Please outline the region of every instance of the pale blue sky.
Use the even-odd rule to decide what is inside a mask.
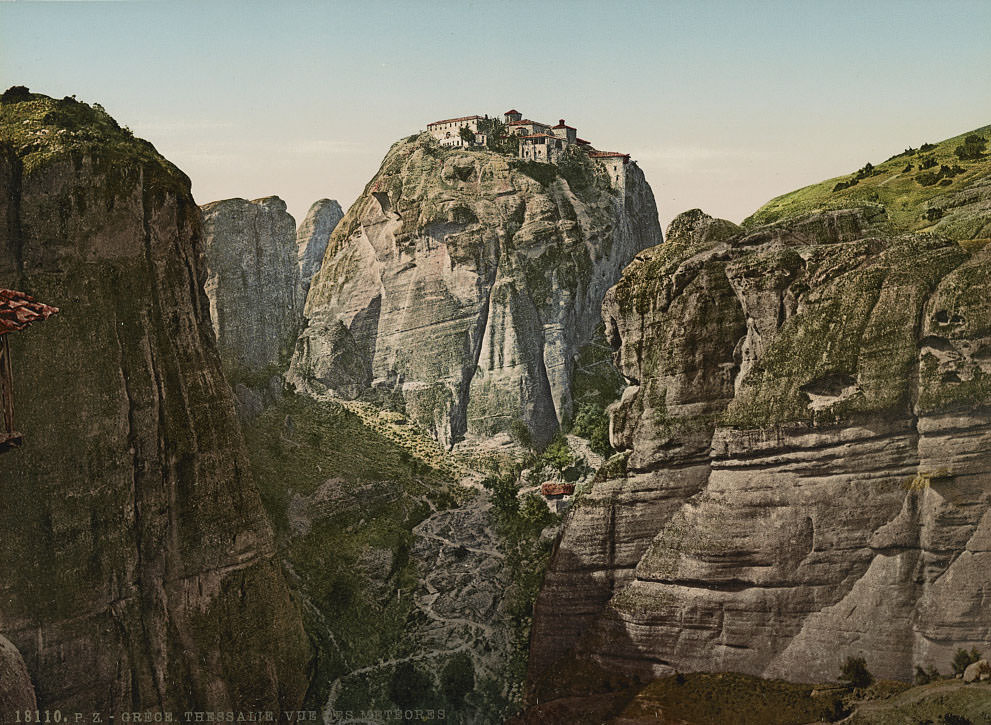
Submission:
[[[511,106],[540,121],[566,119],[599,148],[633,153],[653,186],[663,222],[692,206],[737,221],[777,194],[884,159],[907,146],[944,138],[991,122],[991,4],[988,0],[784,2],[605,2],[430,0],[338,2],[0,2],[0,87],[21,83],[36,91],[100,103],[189,174],[198,203],[234,196],[281,195],[298,221],[312,201],[327,195],[349,205],[376,169],[389,144],[439,118],[477,113],[499,114]]]

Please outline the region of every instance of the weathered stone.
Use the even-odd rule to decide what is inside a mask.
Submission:
[[[12,722],[18,719],[14,714],[35,710],[37,706],[34,687],[20,652],[9,640],[0,635],[0,722]]]
[[[962,680],[965,682],[975,682],[981,680],[991,679],[991,664],[986,659],[982,659],[969,665],[964,671]]]
[[[210,312],[222,361],[236,374],[283,367],[287,363],[300,323],[299,289],[300,273],[297,258],[295,222],[286,210],[285,202],[276,196],[253,200],[233,199],[213,202],[202,206],[204,250],[208,273],[205,288],[210,301]]]
[[[297,300],[297,310],[303,310],[312,279],[321,267],[326,249],[333,231],[345,214],[336,200],[320,199],[311,206],[297,231],[297,256],[299,268],[299,294]]]
[[[549,165],[546,185],[528,175],[516,161],[491,152],[444,150],[425,135],[395,143],[371,183],[332,234],[322,268],[314,278],[306,306],[307,325],[298,341],[289,377],[298,388],[317,393],[328,391],[347,397],[377,393],[399,398],[409,415],[433,431],[438,440],[451,445],[466,434],[488,436],[507,429],[514,420],[524,420],[538,442],[546,441],[571,413],[571,382],[575,356],[599,323],[598,306],[603,294],[636,252],[661,240],[653,196],[636,164],[628,164],[622,190],[613,189],[604,171],[588,158],[570,183]]]
[[[979,594],[991,584],[991,398],[987,286],[991,257],[987,251],[969,252],[948,239],[922,234],[896,236],[880,231],[883,216],[858,210],[813,215],[733,235],[727,227],[694,212],[672,224],[666,243],[640,253],[605,299],[602,312],[620,369],[631,384],[611,410],[612,445],[629,451],[626,472],[600,481],[569,515],[536,609],[530,675],[537,678],[568,652],[623,672],[650,675],[689,670],[742,672],[805,681],[833,679],[847,655],[863,654],[875,676],[910,680],[915,665],[947,668],[957,647],[983,646],[991,634],[989,603]]]
[[[132,138],[98,108],[38,96],[24,104],[0,106],[0,286],[15,286],[61,307],[60,314],[13,339],[15,411],[25,446],[0,457],[4,502],[0,509],[0,617],[7,635],[24,656],[42,709],[87,712],[296,709],[306,689],[307,641],[276,557],[272,534],[249,472],[245,446],[211,329],[201,256],[201,220],[186,177],[142,141]],[[51,143],[19,140],[34,129]],[[73,124],[59,126],[66,113]]]

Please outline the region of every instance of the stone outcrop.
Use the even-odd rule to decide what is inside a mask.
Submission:
[[[331,234],[345,214],[337,200],[320,199],[311,206],[297,231],[297,255],[299,270],[299,292],[296,305],[301,312],[304,308],[305,302],[313,277],[320,269]]]
[[[448,446],[468,435],[490,435],[521,419],[539,441],[547,440],[572,411],[570,384],[576,354],[599,323],[598,305],[604,293],[638,251],[661,240],[653,194],[635,163],[625,166],[626,183],[614,190],[603,168],[580,154],[558,166],[523,163],[492,152],[441,149],[427,134],[397,142],[388,153],[380,169],[332,235],[322,267],[313,280],[305,311],[308,322],[297,343],[289,378],[300,390],[393,401]]]
[[[204,250],[208,273],[205,288],[210,304],[210,312],[222,360],[233,372],[248,372],[285,367],[299,328],[301,310],[299,299],[300,271],[297,256],[295,221],[287,211],[285,202],[276,196],[249,201],[240,198],[213,202],[202,206]]]
[[[817,213],[746,231],[695,211],[674,220],[664,243],[641,253],[606,297],[602,316],[628,386],[611,410],[611,442],[625,454],[570,513],[536,607],[530,679],[551,676],[560,657],[588,658],[611,670],[647,676],[679,671],[735,671],[801,681],[833,680],[846,656],[862,654],[875,676],[910,680],[916,664],[947,670],[957,647],[985,649],[991,636],[991,603],[982,593],[991,585],[991,314],[986,291],[991,280],[991,249],[937,235],[892,233],[881,208]]]
[[[14,286],[60,307],[60,314],[12,340],[15,409],[25,445],[0,457],[3,504],[0,508],[0,616],[5,634],[22,653],[42,709],[89,712],[295,709],[303,699],[309,648],[275,554],[272,534],[250,472],[230,389],[222,373],[203,287],[201,220],[186,177],[145,142],[135,139],[98,108],[34,95],[22,102],[0,104],[0,286]]]
[[[35,710],[37,706],[34,688],[21,654],[13,644],[0,634],[0,722],[10,722],[19,720],[14,713]],[[19,721],[24,721],[22,716]]]

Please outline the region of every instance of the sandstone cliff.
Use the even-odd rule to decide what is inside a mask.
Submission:
[[[337,200],[320,199],[311,206],[297,231],[297,254],[299,269],[299,294],[297,298],[298,310],[303,310],[312,279],[319,270],[322,263],[331,234],[345,214]]]
[[[210,314],[217,337],[218,347],[224,363],[236,374],[283,367],[287,361],[297,334],[301,317],[299,299],[300,271],[297,260],[295,221],[287,211],[285,202],[276,196],[253,200],[233,199],[213,202],[202,206],[204,250],[208,273],[205,289],[210,302]]]
[[[133,138],[98,107],[25,94],[0,107],[0,283],[29,291],[61,307],[61,315],[12,339],[17,420],[26,440],[23,448],[0,457],[4,502],[0,509],[0,612],[5,634],[22,653],[42,708],[111,713],[135,710],[284,709],[298,706],[306,686],[307,643],[274,553],[272,535],[251,477],[229,387],[222,374],[203,287],[200,214],[190,195],[188,179],[145,142]]]
[[[845,657],[862,654],[876,676],[910,680],[916,664],[947,670],[956,647],[987,648],[991,633],[991,493],[991,313],[985,293],[991,280],[991,251],[983,240],[904,232],[885,207],[863,203],[855,209],[816,212],[745,230],[694,211],[675,219],[664,243],[640,254],[606,298],[602,315],[628,386],[612,411],[612,444],[625,452],[570,514],[538,601],[531,657],[531,680],[547,676],[567,652],[626,673],[656,675],[676,670],[735,671],[809,682],[835,678]],[[975,204],[965,229],[987,228],[987,205]],[[968,180],[972,196],[987,186],[987,176]]]
[[[289,377],[301,390],[391,401],[449,446],[467,434],[489,435],[507,428],[515,419],[525,422],[538,441],[546,441],[571,412],[570,386],[575,356],[599,323],[598,306],[605,292],[636,252],[661,240],[652,192],[635,164],[626,165],[625,180],[614,189],[599,165],[579,154],[560,166],[521,162],[492,152],[443,149],[425,134],[395,143],[380,169],[332,235],[320,272],[314,277],[304,312],[308,322],[297,343]]]

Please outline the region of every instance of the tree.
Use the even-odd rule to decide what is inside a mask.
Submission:
[[[31,99],[31,94],[28,88],[22,85],[18,85],[8,88],[0,97],[0,103],[6,104],[11,103],[17,103]]]
[[[956,652],[953,659],[952,664],[954,675],[962,675],[968,666],[973,663],[978,661],[981,657],[980,652],[975,648],[968,651],[960,647]]]
[[[475,685],[475,672],[472,660],[466,652],[459,652],[449,659],[441,673],[441,689],[447,701],[454,705],[460,705],[467,694],[473,690]]]
[[[432,693],[432,682],[430,677],[416,668],[411,662],[407,661],[399,664],[394,671],[389,684],[389,695],[393,702],[403,708],[413,708],[430,701]]]
[[[855,688],[864,688],[869,686],[874,682],[874,677],[869,671],[864,657],[857,657],[849,656],[841,668],[840,680],[848,682]]]
[[[464,141],[466,145],[471,145],[474,143],[475,135],[471,129],[467,127],[462,127],[459,132],[460,137]]]

